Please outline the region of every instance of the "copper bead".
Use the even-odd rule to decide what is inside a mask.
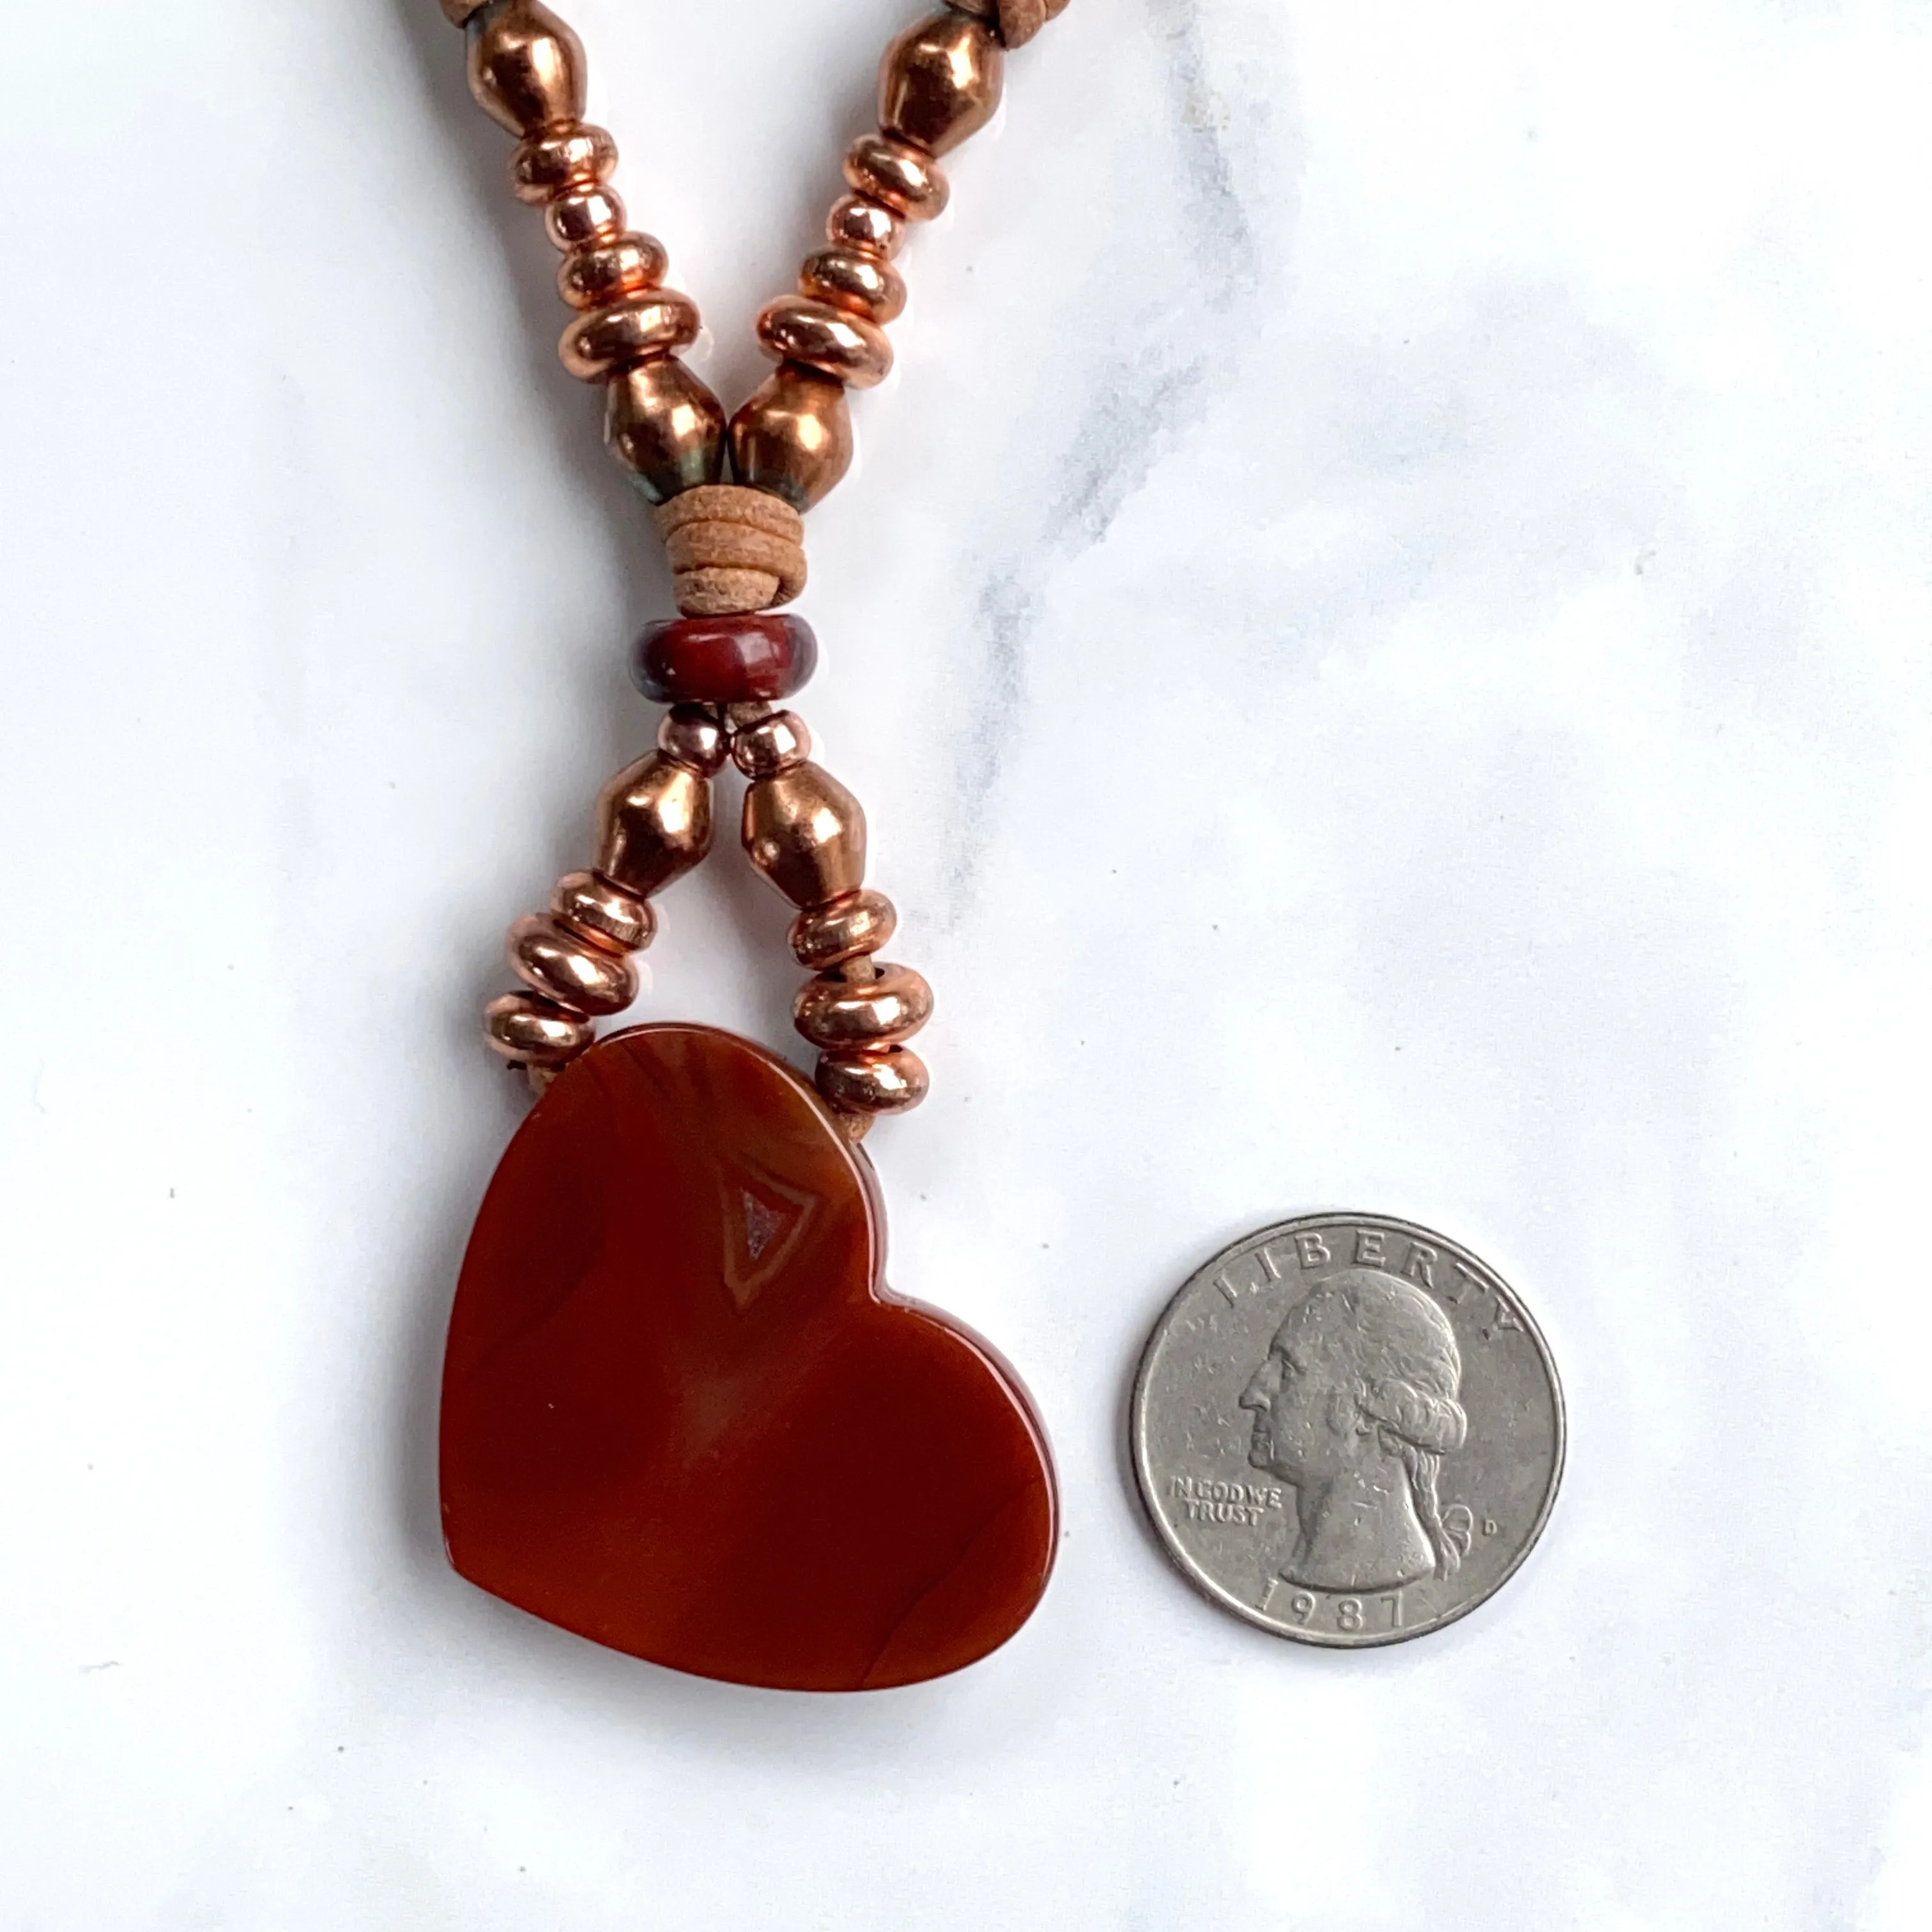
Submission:
[[[506,949],[512,969],[536,992],[571,1010],[591,1015],[615,1013],[631,1004],[639,988],[636,971],[626,956],[574,934],[549,916],[533,915],[519,919],[509,929]]]
[[[616,192],[599,182],[564,188],[550,200],[544,211],[544,226],[554,245],[566,252],[587,244],[608,243],[616,240],[624,231],[626,214],[625,205]]]
[[[848,183],[860,194],[880,202],[908,219],[917,221],[932,219],[944,210],[950,193],[946,179],[931,155],[908,143],[882,135],[867,135],[854,140],[844,157],[844,172]]]
[[[854,314],[874,324],[890,323],[903,312],[908,296],[904,280],[889,262],[866,250],[850,248],[826,248],[808,256],[801,266],[797,288],[802,295]]]
[[[472,94],[484,111],[511,133],[526,136],[581,121],[584,104],[584,56],[581,44],[569,26],[538,0],[494,0],[467,21],[467,72]]]
[[[566,328],[560,342],[560,354],[567,370],[584,380],[596,380],[621,368],[690,344],[699,332],[699,318],[695,303],[678,291],[660,289],[580,315]]]
[[[514,1063],[538,1066],[560,1066],[586,1050],[595,1040],[595,1028],[586,1018],[530,993],[518,992],[502,995],[489,1003],[484,1011],[484,1036],[493,1049]]]
[[[674,704],[661,722],[657,739],[660,752],[675,762],[708,776],[721,770],[729,754],[729,736],[715,708],[698,704]]]
[[[656,237],[640,232],[632,231],[608,237],[598,237],[572,249],[560,267],[557,279],[560,293],[572,308],[580,310],[593,309],[659,286],[668,266],[666,251]]]
[[[1002,92],[1004,53],[998,37],[980,21],[950,10],[916,23],[892,41],[882,58],[878,76],[878,119],[884,132],[939,155],[946,152],[986,125],[998,109]]]
[[[875,1052],[853,1052],[824,1054],[815,1069],[815,1083],[820,1092],[833,1106],[862,1115],[902,1112],[919,1104],[929,1090],[930,1077],[924,1063],[910,1048],[898,1046]]]
[[[874,386],[890,371],[893,352],[883,331],[861,317],[801,295],[781,296],[767,304],[756,320],[756,332],[761,346],[776,359],[804,364],[858,388]]]
[[[722,471],[724,431],[724,410],[706,384],[676,356],[665,353],[619,369],[610,375],[607,385],[604,435],[610,453],[631,471],[635,487],[652,503],[662,503],[693,488],[717,482]]]
[[[809,758],[812,740],[803,721],[794,712],[782,710],[744,726],[737,731],[732,742],[732,757],[739,770],[752,780],[773,778],[802,764]]]
[[[908,967],[882,963],[871,980],[849,982],[833,974],[814,978],[801,988],[794,1003],[794,1024],[802,1036],[829,1052],[897,1045],[914,1036],[930,1018],[934,1005],[932,990],[922,976]]]
[[[887,260],[896,254],[904,238],[902,221],[891,209],[862,195],[854,194],[842,196],[831,208],[826,225],[826,239],[835,246],[859,249]]]
[[[562,926],[578,936],[619,952],[634,952],[649,945],[656,932],[656,915],[648,902],[590,872],[574,872],[560,879],[551,898],[551,910]]]
[[[854,438],[844,385],[836,378],[797,363],[783,362],[730,418],[730,445],[733,470],[740,482],[778,496],[802,512],[823,499],[845,474],[853,458]]]
[[[711,786],[706,776],[655,751],[612,778],[599,795],[596,809],[597,848],[595,868],[602,877],[640,898],[648,898],[700,862],[710,848],[712,832]]]
[[[820,973],[878,951],[890,941],[896,928],[896,911],[889,898],[876,890],[863,890],[820,907],[803,910],[793,922],[788,938],[796,959],[808,970]]]
[[[514,150],[509,164],[513,194],[526,204],[541,205],[566,188],[606,182],[615,167],[618,154],[614,140],[608,131],[596,126],[581,125],[529,136]]]
[[[866,841],[865,813],[855,796],[822,767],[808,761],[776,776],[755,782],[746,792],[742,821],[742,842],[754,867],[796,906],[822,905],[856,890],[863,882]]]

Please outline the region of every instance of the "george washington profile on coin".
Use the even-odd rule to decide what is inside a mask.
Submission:
[[[1455,1334],[1443,1311],[1413,1282],[1375,1268],[1346,1267],[1318,1280],[1279,1325],[1266,1357],[1238,1398],[1254,1417],[1247,1460],[1294,1487],[1296,1534],[1278,1574],[1284,1581],[1312,1589],[1360,1593],[1394,1589],[1424,1577],[1447,1578],[1458,1568],[1468,1544],[1464,1510],[1453,1510],[1447,1527],[1437,1489],[1442,1460],[1462,1448],[1468,1426],[1459,1396],[1463,1369]]]

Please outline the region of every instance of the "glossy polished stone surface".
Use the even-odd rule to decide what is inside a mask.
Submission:
[[[741,703],[784,699],[802,688],[816,670],[818,650],[814,632],[804,620],[794,615],[766,612],[729,616],[683,617],[656,621],[644,629],[633,649],[632,681],[645,695],[658,702]]]
[[[868,1162],[842,1139],[804,1082],[762,1048],[717,1029],[670,1023],[614,1034],[566,1072],[538,1102],[508,1148],[484,1198],[464,1264],[446,1354],[441,1442],[442,1515],[451,1561],[467,1578],[525,1610],[610,1646],[678,1670],[754,1685],[824,1690],[885,1688],[952,1672],[1004,1642],[1037,1603],[1052,1562],[1057,1504],[1046,1439],[1023,1388],[986,1345],[939,1315],[890,1297],[883,1288],[884,1219]]]

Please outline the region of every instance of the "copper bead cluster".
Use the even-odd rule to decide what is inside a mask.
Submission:
[[[940,213],[950,190],[938,160],[991,120],[1001,99],[1004,49],[1024,44],[1067,0],[959,0],[904,29],[884,51],[878,77],[878,129],[853,141],[843,160],[847,190],[830,211],[824,244],[803,260],[795,291],[770,302],[757,319],[758,339],[778,367],[726,424],[717,398],[677,357],[700,327],[696,304],[664,285],[666,253],[654,237],[626,229],[624,204],[610,184],[617,149],[607,131],[584,123],[584,52],[574,33],[538,0],[441,0],[446,16],[466,29],[472,92],[490,116],[522,140],[511,166],[514,192],[544,208],[548,232],[565,254],[559,288],[578,314],[564,333],[560,353],[571,373],[606,385],[606,442],[654,505],[722,479],[725,449],[736,481],[806,512],[847,473],[854,451],[846,389],[873,386],[890,373],[893,355],[884,329],[905,308],[906,286],[894,262],[907,226]],[[714,590],[688,608],[704,614],[760,608]],[[764,604],[784,602],[784,578],[764,572]]]
[[[1004,51],[996,27],[964,10],[949,8],[910,26],[885,50],[878,81],[878,131],[855,140],[844,158],[848,193],[834,204],[826,220],[826,244],[803,260],[795,291],[768,302],[756,321],[760,344],[779,366],[730,420],[732,469],[740,481],[782,496],[802,512],[822,500],[849,468],[854,446],[844,390],[877,384],[891,369],[892,352],[884,329],[905,308],[906,286],[893,262],[908,223],[932,219],[946,206],[950,187],[937,160],[986,124],[997,110],[1003,88]]]
[[[817,651],[809,626],[796,617],[754,614],[727,619],[682,618],[648,626],[634,651],[633,677],[650,695],[677,698],[661,724],[656,750],[617,774],[598,796],[592,865],[559,881],[548,913],[518,920],[508,934],[508,962],[524,986],[488,1007],[484,1028],[491,1046],[542,1086],[593,1042],[595,1020],[628,1006],[639,984],[628,956],[649,943],[656,925],[650,901],[709,853],[713,832],[713,778],[730,759],[748,781],[742,808],[742,840],[754,866],[799,910],[790,934],[795,956],[812,974],[794,1004],[797,1029],[819,1049],[818,1088],[856,1138],[876,1115],[914,1106],[928,1090],[927,1070],[906,1043],[931,1016],[932,992],[916,971],[874,959],[897,923],[890,901],[866,887],[866,820],[856,798],[812,758],[812,738],[802,718],[767,701],[792,695],[810,677]]]
[[[596,803],[596,857],[590,870],[568,873],[556,884],[548,914],[518,919],[507,935],[508,961],[525,989],[494,1000],[484,1010],[485,1038],[513,1064],[528,1066],[538,1087],[594,1042],[593,1019],[624,1010],[636,997],[639,982],[629,956],[649,944],[656,927],[650,898],[706,856],[712,841],[711,778],[728,754],[725,733],[716,715],[702,706],[675,706],[662,722],[657,750],[620,772],[605,785]]]
[[[811,736],[796,713],[778,710],[739,724],[733,736],[732,758],[750,781],[743,804],[741,837],[753,866],[800,910],[789,934],[795,957],[814,973],[794,1000],[794,1021],[800,1033],[820,1050],[814,1076],[819,1091],[858,1137],[877,1114],[908,1110],[926,1096],[930,1080],[924,1063],[906,1044],[929,1018],[934,1005],[929,986],[914,969],[874,960],[896,927],[896,911],[884,895],[864,889],[867,823],[858,800],[811,757]]]
[[[540,0],[442,0],[445,13],[466,28],[469,82],[479,106],[520,140],[511,160],[512,188],[520,200],[542,208],[547,232],[564,256],[557,282],[564,301],[578,313],[562,334],[559,353],[571,374],[606,386],[606,441],[650,501],[660,502],[721,475],[724,422],[722,404],[675,352],[694,340],[700,326],[698,306],[689,297],[663,286],[668,257],[656,238],[628,228],[624,202],[610,184],[618,152],[608,131],[583,122],[585,61],[578,37]]]
[[[874,961],[897,923],[890,901],[864,886],[867,825],[857,799],[811,758],[810,734],[794,712],[750,705],[678,704],[665,716],[655,752],[616,775],[598,798],[594,863],[559,880],[548,913],[518,920],[507,936],[508,959],[524,988],[490,1002],[484,1021],[488,1043],[541,1088],[593,1042],[595,1019],[622,1011],[637,995],[638,981],[629,956],[649,944],[656,927],[650,898],[706,856],[712,839],[712,778],[729,757],[748,779],[741,834],[752,865],[800,910],[790,934],[795,957],[813,974],[794,1002],[796,1028],[820,1052],[815,1077],[819,1090],[856,1139],[878,1114],[904,1111],[926,1096],[929,1076],[906,1043],[931,1016],[933,999],[926,981],[911,968]]]
[[[514,193],[536,207],[563,259],[557,286],[574,314],[559,347],[569,373],[604,385],[606,442],[655,506],[683,618],[647,631],[633,670],[646,694],[672,701],[653,752],[614,777],[599,794],[593,864],[559,880],[548,910],[512,926],[507,951],[523,988],[493,1001],[485,1018],[490,1043],[540,1087],[592,1042],[596,1018],[623,1010],[638,991],[632,956],[652,939],[653,896],[706,856],[712,837],[712,778],[730,758],[746,776],[742,841],[754,866],[798,908],[790,944],[810,977],[794,1005],[797,1029],[819,1049],[818,1088],[856,1138],[875,1115],[915,1106],[928,1090],[926,1068],[907,1044],[932,1012],[931,989],[913,970],[876,959],[896,925],[891,902],[864,886],[866,827],[857,800],[811,758],[810,734],[794,713],[769,709],[811,675],[816,645],[800,620],[757,615],[796,596],[806,580],[801,517],[845,475],[854,452],[845,391],[882,381],[892,364],[885,327],[904,310],[907,290],[894,262],[908,225],[940,214],[950,191],[938,160],[988,122],[1000,104],[1005,49],[1024,44],[1067,0],[958,0],[905,29],[885,50],[878,76],[878,128],[850,144],[822,246],[805,259],[795,290],[766,304],[756,330],[776,370],[727,423],[718,398],[677,356],[699,333],[696,304],[665,285],[667,253],[656,238],[628,226],[611,135],[584,121],[584,53],[575,34],[540,0],[440,0],[446,16],[466,31],[470,88],[482,107],[519,140],[510,164]]]

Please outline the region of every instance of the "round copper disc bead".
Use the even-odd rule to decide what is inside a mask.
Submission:
[[[935,218],[945,208],[950,192],[947,181],[932,155],[921,149],[882,134],[860,136],[849,146],[843,164],[846,182],[860,195],[883,204],[908,220],[922,221]]]
[[[686,617],[657,622],[646,627],[633,649],[632,681],[646,696],[658,702],[724,704],[784,699],[803,687],[815,670],[818,649],[812,626],[796,616],[767,612],[716,617]]]
[[[930,1077],[924,1063],[910,1048],[901,1046],[879,1051],[848,1051],[826,1053],[818,1060],[814,1078],[820,1093],[836,1107],[867,1114],[902,1112],[920,1104],[929,1090]]]

